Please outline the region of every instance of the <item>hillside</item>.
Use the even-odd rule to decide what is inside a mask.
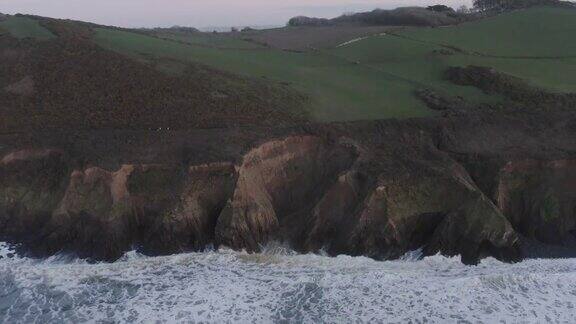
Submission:
[[[3,61],[0,82],[4,129],[18,129],[22,127],[139,128],[197,128],[251,125],[287,125],[310,121],[324,122],[436,116],[448,107],[475,107],[499,109],[518,106],[518,102],[502,91],[487,92],[472,84],[456,84],[445,75],[449,68],[472,66],[487,67],[521,80],[530,86],[552,93],[576,92],[576,48],[572,40],[576,33],[576,10],[556,7],[536,7],[502,14],[443,28],[371,26],[286,27],[278,29],[224,33],[203,33],[191,28],[132,30],[30,16],[10,16],[0,24]]]
[[[369,25],[392,26],[427,26],[432,27],[458,24],[474,17],[457,13],[453,10],[447,7],[445,11],[430,10],[422,7],[403,7],[390,10],[376,9],[372,11],[359,13],[347,14],[331,19],[316,18],[300,16],[289,19],[288,26],[319,26],[342,25]]]
[[[94,261],[113,261],[132,250],[153,255],[198,251],[214,245],[255,252],[268,243],[280,241],[296,251],[368,256],[377,259],[394,259],[419,248],[427,255],[461,255],[464,262],[475,263],[488,255],[509,262],[532,256],[554,256],[547,247],[574,254],[576,226],[576,53],[573,42],[576,31],[576,9],[540,7],[509,12],[444,28],[362,26],[287,27],[282,29],[211,34],[190,29],[134,30],[32,16],[9,16],[0,25],[0,241],[17,244],[21,252],[43,257],[65,251]],[[544,253],[529,248],[542,245]]]
[[[103,48],[93,43],[94,25],[36,17],[12,16],[1,22],[0,47],[0,130],[13,131],[25,129],[56,128],[82,129],[91,128],[133,128],[137,129],[180,128],[206,128],[249,125],[288,125],[306,120],[304,108],[308,99],[283,85],[240,76],[193,62],[182,62],[161,58],[145,61],[133,59]],[[174,68],[184,73],[173,73]]]
[[[542,7],[510,12],[480,20],[443,28],[402,27],[374,29],[356,26],[290,27],[272,30],[231,33],[214,35],[193,33],[185,34],[142,35],[120,30],[96,29],[95,41],[103,47],[136,57],[169,57],[176,60],[202,63],[239,74],[283,82],[311,97],[310,116],[316,121],[337,121],[367,119],[422,117],[438,114],[414,96],[420,89],[429,89],[443,97],[459,97],[471,105],[509,106],[509,102],[501,95],[485,93],[473,87],[456,85],[446,79],[445,72],[449,67],[470,65],[490,67],[551,91],[571,92],[576,90],[575,83],[573,38],[576,33],[576,10],[552,7]],[[352,31],[344,39],[342,30]]]
[[[369,66],[421,84],[425,87],[453,95],[459,95],[471,101],[483,99],[465,89],[456,87],[444,77],[447,68],[453,66],[466,66],[471,65],[489,67],[522,79],[533,85],[555,92],[576,92],[576,48],[571,40],[576,34],[576,10],[543,7],[511,12],[483,20],[445,28],[408,28],[392,32],[387,35],[367,38],[344,47],[327,50],[331,54]]]

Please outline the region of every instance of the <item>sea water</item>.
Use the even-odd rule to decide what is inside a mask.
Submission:
[[[494,259],[486,259],[477,266],[464,266],[459,259],[436,256],[420,258],[417,252],[400,260],[382,262],[362,257],[310,255],[300,255],[279,247],[270,247],[260,254],[250,254],[223,249],[206,252],[159,257],[147,257],[131,252],[115,263],[91,264],[85,261],[62,256],[39,260],[18,257],[6,244],[0,244],[0,323],[67,323],[90,322],[103,323],[126,322],[213,322],[266,323],[279,322],[316,323],[320,322],[341,323],[381,322],[386,323],[540,323],[546,322],[576,323],[576,259],[534,259],[514,264],[502,263]]]

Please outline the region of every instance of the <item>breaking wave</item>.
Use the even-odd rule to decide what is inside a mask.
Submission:
[[[341,256],[333,258],[320,255],[300,255],[278,246],[271,246],[259,255],[224,250],[159,257],[147,257],[131,252],[115,263],[93,264],[60,256],[39,260],[18,257],[6,244],[0,244],[0,322],[13,323],[112,322],[336,322],[500,322],[514,323],[539,322],[573,322],[576,315],[576,259],[529,260],[515,264],[507,264],[488,258],[477,266],[465,266],[456,258],[437,256],[422,258],[415,252],[397,261],[379,262],[368,258]]]

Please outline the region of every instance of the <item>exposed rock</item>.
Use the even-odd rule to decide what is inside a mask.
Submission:
[[[353,218],[364,199],[368,180],[365,175],[357,171],[348,171],[340,176],[337,181],[324,195],[315,207],[311,216],[312,216],[306,224],[306,228],[302,230],[304,245],[302,249],[306,251],[317,251],[324,249],[334,254],[339,253],[348,242],[345,241],[349,234],[350,228]]]
[[[133,233],[128,228],[128,221],[132,211],[132,207],[126,183],[128,178],[133,171],[135,167],[126,165],[116,172],[111,172],[95,167],[89,168],[84,171],[73,171],[65,194],[49,223],[45,226],[42,234],[38,239],[38,244],[32,247],[36,255],[51,254],[61,251],[73,252],[82,257],[87,257],[102,260],[113,260],[119,257],[125,251],[129,249]]]
[[[574,117],[566,113],[561,120],[555,120],[549,115],[535,116],[534,121],[523,119],[467,118],[465,122],[453,116],[437,120],[385,121],[327,125],[310,128],[239,130],[232,131],[208,130],[189,132],[97,132],[85,134],[0,134],[0,239],[20,244],[21,250],[40,257],[64,251],[94,260],[114,260],[133,248],[150,255],[167,254],[203,249],[213,244],[254,251],[270,241],[278,240],[301,252],[325,251],[329,254],[365,255],[378,259],[394,259],[413,249],[423,248],[425,254],[462,255],[463,262],[474,263],[487,255],[513,262],[526,252],[525,237],[535,243],[559,244],[570,250],[576,228],[576,150],[573,138],[576,123]],[[62,149],[25,149],[21,147],[58,147]]]
[[[218,218],[224,207],[233,194],[237,176],[235,166],[230,163],[214,163],[190,167],[186,176],[184,186],[177,206],[166,214],[151,234],[148,243],[153,242],[153,250],[157,252],[171,253],[180,252],[192,249],[202,249],[209,244],[214,243],[214,235]]]
[[[6,155],[0,162],[0,237],[33,237],[37,232],[50,218],[51,214],[63,197],[66,188],[69,172],[69,166],[66,156],[60,151],[48,149],[29,149],[19,151]]]
[[[500,170],[497,180],[497,185],[494,199],[500,209],[510,220],[516,229],[526,237],[532,238],[544,243],[561,245],[572,239],[576,231],[576,160],[561,160],[551,161],[523,160],[509,162]]]
[[[477,263],[480,258],[490,256],[509,261],[521,259],[520,241],[518,236],[506,218],[487,197],[480,194],[453,212],[449,213],[434,233],[432,240],[425,250],[427,254],[441,253],[448,256],[461,255],[463,263],[472,264]]]
[[[73,171],[66,189],[57,206],[50,205],[43,201],[36,202],[46,206],[41,224],[37,222],[29,227],[36,229],[28,247],[34,255],[49,255],[61,251],[71,252],[81,257],[99,260],[114,260],[133,247],[139,247],[142,251],[154,254],[172,253],[201,248],[213,242],[213,235],[217,217],[226,201],[231,195],[235,181],[235,170],[233,165],[224,163],[189,167],[188,174],[182,175],[179,169],[171,166],[147,165],[123,165],[116,173],[94,167]],[[16,161],[30,155],[21,152],[5,157],[6,161]],[[21,235],[27,230],[23,228],[16,235]],[[13,223],[6,228],[16,228]]]
[[[444,228],[452,224],[466,224],[476,217],[467,206],[471,200],[486,200],[462,167],[455,165],[450,168],[431,170],[421,172],[414,176],[394,179],[381,179],[369,198],[356,226],[353,231],[349,246],[354,247],[354,254],[367,255],[382,259],[396,258],[409,251],[425,246],[428,253],[444,252],[450,254],[453,250],[453,240],[457,242],[459,234],[472,240],[489,241],[500,240],[498,244],[505,240],[503,235],[510,235],[511,226],[502,215],[502,222],[491,222],[483,223],[487,230],[479,228],[470,228],[465,234],[448,232]],[[477,255],[478,246],[470,245],[453,254],[469,253]],[[503,243],[498,247],[513,248]],[[502,254],[503,260],[510,256]],[[473,259],[465,257],[466,261]],[[511,244],[516,242],[505,241]]]
[[[245,248],[251,251],[259,251],[259,245],[272,239],[282,237],[280,231],[282,223],[289,222],[312,208],[322,191],[335,177],[341,171],[353,163],[353,152],[329,143],[319,137],[307,136],[295,136],[266,143],[248,153],[238,173],[238,182],[232,199],[223,210],[216,230],[217,242],[236,248]]]

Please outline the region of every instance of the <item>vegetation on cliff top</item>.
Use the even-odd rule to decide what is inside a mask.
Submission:
[[[289,124],[306,120],[337,121],[422,117],[438,114],[416,95],[422,88],[472,104],[501,104],[511,100],[495,92],[489,93],[470,85],[455,84],[446,78],[446,70],[452,67],[479,66],[492,68],[524,81],[529,85],[555,92],[576,92],[576,47],[572,40],[576,32],[576,10],[556,7],[536,7],[506,13],[445,28],[356,26],[314,27],[289,27],[271,30],[222,33],[201,33],[196,30],[184,28],[147,30],[128,30],[38,17],[10,16],[0,26],[0,54],[4,62],[0,79],[0,94],[6,106],[1,107],[4,118],[2,128],[37,127],[47,124],[51,126],[156,128],[161,127],[187,128],[263,124]],[[108,81],[96,85],[99,75]]]
[[[279,30],[217,35],[215,44],[210,47],[198,34],[165,36],[161,38],[175,38],[177,42],[129,32],[102,28],[97,30],[95,40],[101,46],[137,57],[169,57],[176,60],[204,63],[218,68],[240,74],[288,83],[294,88],[309,95],[313,101],[309,108],[313,119],[323,121],[331,121],[429,116],[435,114],[413,95],[418,89],[425,88],[454,96],[459,96],[474,104],[502,102],[503,98],[494,94],[488,95],[473,87],[458,86],[445,79],[444,72],[448,67],[474,65],[492,67],[523,79],[532,84],[549,90],[567,92],[576,91],[575,67],[576,51],[571,40],[576,30],[576,10],[550,7],[541,7],[508,13],[447,28],[416,28],[392,29],[337,44],[325,44],[325,30],[342,27],[290,27]],[[273,39],[275,34],[284,39],[291,32],[295,35],[308,32],[302,28],[308,28],[311,34],[320,28],[316,42],[307,39],[309,49],[300,52],[280,51],[273,44],[269,49],[257,42],[249,46],[251,40]]]

